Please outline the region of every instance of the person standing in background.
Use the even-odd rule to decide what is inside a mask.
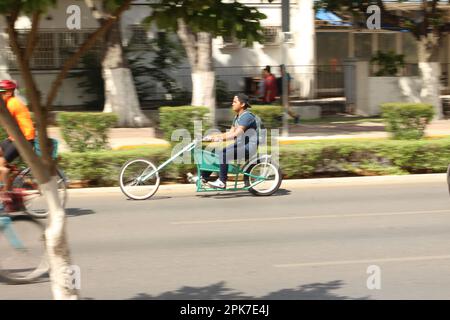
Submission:
[[[275,77],[271,72],[271,68],[270,66],[266,66],[263,70],[264,76],[264,93],[263,102],[265,103],[269,103],[269,104],[275,101],[276,97],[278,94],[277,86],[277,82]]]

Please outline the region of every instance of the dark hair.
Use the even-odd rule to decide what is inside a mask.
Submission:
[[[242,93],[237,94],[236,96],[238,99],[240,103],[244,103],[245,104],[245,108],[249,108],[251,107],[249,103],[249,100],[248,96]]]
[[[271,68],[268,64],[264,69],[265,70],[270,73],[271,73]]]

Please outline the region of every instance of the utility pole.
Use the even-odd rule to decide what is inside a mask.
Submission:
[[[282,103],[284,111],[283,115],[282,128],[282,136],[287,138],[289,134],[288,123],[289,95],[288,89],[289,90],[287,70],[286,68],[287,60],[287,50],[288,42],[290,39],[290,0],[282,0],[282,8],[281,12],[282,16],[282,32],[283,36],[282,39],[281,56],[282,90]]]

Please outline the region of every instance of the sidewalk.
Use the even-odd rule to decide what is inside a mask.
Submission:
[[[280,143],[284,142],[289,143],[295,141],[309,140],[330,139],[375,138],[384,138],[388,137],[383,124],[379,122],[348,123],[336,121],[328,123],[310,123],[294,125],[290,125],[288,138],[280,137]],[[113,128],[110,132],[110,144],[111,148],[115,149],[128,146],[147,145],[161,146],[168,145],[166,141],[156,136],[154,128]],[[431,137],[435,137],[450,136],[450,120],[434,120],[428,127],[426,131],[426,136]],[[69,150],[60,133],[59,128],[52,126],[49,130],[49,136],[58,139],[60,143],[60,151],[64,152]]]

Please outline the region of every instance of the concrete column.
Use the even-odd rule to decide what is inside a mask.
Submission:
[[[369,72],[369,65],[368,61],[356,61],[355,66],[355,83],[356,99],[355,114],[363,116],[370,116],[369,96],[368,88]]]
[[[297,66],[295,71],[300,90],[299,91],[300,97],[309,98],[313,98],[315,95],[315,67],[316,63],[315,44],[316,39],[315,34],[315,14],[313,6],[314,5],[313,0],[297,0],[297,6],[296,19],[292,24],[292,30],[294,33],[294,39],[296,44],[292,59],[293,63]]]
[[[351,30],[348,34],[349,39],[348,52],[348,58],[354,58],[355,56],[355,35],[353,30]]]
[[[395,36],[396,36],[396,52],[397,54],[401,54],[403,53],[402,38],[402,34],[401,32],[397,32]]]

